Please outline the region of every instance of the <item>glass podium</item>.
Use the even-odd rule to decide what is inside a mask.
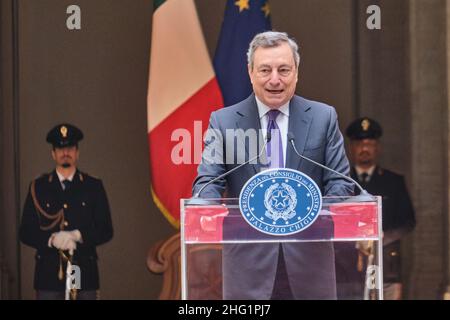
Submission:
[[[181,199],[181,261],[182,299],[194,300],[251,299],[270,300],[277,267],[278,256],[282,250],[293,299],[383,300],[381,197],[376,196],[362,197],[323,197],[321,210],[316,220],[306,230],[290,235],[273,235],[256,230],[241,215],[238,199]]]

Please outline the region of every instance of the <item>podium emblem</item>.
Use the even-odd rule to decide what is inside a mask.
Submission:
[[[256,175],[247,181],[240,193],[239,202],[241,213],[246,221],[254,228],[264,233],[279,236],[295,234],[304,230],[313,224],[320,212],[322,205],[322,198],[320,190],[314,180],[308,176],[298,171],[290,169],[281,168],[266,170]]]

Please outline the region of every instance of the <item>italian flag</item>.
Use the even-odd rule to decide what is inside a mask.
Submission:
[[[151,191],[154,202],[173,226],[179,228],[180,199],[191,197],[192,183],[196,176],[198,161],[198,152],[194,152],[194,143],[198,143],[207,127],[211,112],[223,106],[223,102],[221,94],[208,53],[193,0],[154,0],[154,6],[148,96],[147,105],[149,150],[150,155]],[[189,151],[175,152],[175,154],[191,159],[182,163],[173,158],[174,151],[179,149],[180,143],[189,146]],[[190,140],[180,141],[180,133],[189,134]],[[194,123],[196,128],[194,133]]]

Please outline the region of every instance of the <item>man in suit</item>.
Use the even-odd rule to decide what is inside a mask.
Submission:
[[[202,161],[198,168],[198,175],[194,182],[194,195],[207,183],[219,175],[236,167],[239,163],[225,161],[231,158],[228,153],[231,146],[235,152],[245,150],[247,160],[256,155],[249,151],[256,149],[248,139],[240,139],[240,133],[230,136],[226,131],[256,132],[256,136],[266,129],[272,132],[271,145],[271,153],[268,157],[270,167],[284,167],[298,170],[310,176],[317,184],[325,196],[343,196],[352,194],[353,185],[344,179],[309,162],[300,159],[289,144],[287,136],[289,131],[294,135],[296,146],[299,152],[312,159],[344,174],[349,174],[349,164],[345,153],[342,134],[339,130],[335,109],[323,103],[311,101],[295,95],[300,58],[297,44],[284,33],[270,31],[256,35],[250,44],[248,52],[248,70],[254,93],[242,102],[212,113],[208,132],[214,132],[206,137]],[[257,244],[229,244],[223,246],[223,265],[224,299],[336,299],[333,245],[326,242],[317,243]],[[261,170],[267,167],[260,159],[257,163],[246,165],[226,177],[206,187],[199,196],[207,198],[221,198],[225,192],[228,197],[237,197],[246,181]]]
[[[400,239],[415,228],[415,215],[405,182],[404,177],[379,166],[378,162],[381,146],[379,139],[382,135],[382,129],[379,123],[367,117],[363,117],[355,120],[347,127],[346,134],[350,140],[350,153],[353,165],[351,171],[352,178],[357,179],[363,188],[372,194],[382,196],[383,250],[384,299],[402,299],[402,289],[400,243]],[[355,187],[355,193],[359,194],[359,190]]]
[[[83,139],[83,133],[75,126],[68,124],[61,124],[50,130],[47,136],[47,141],[53,146],[52,155],[57,167],[51,172],[43,175],[31,182],[27,198],[24,206],[20,229],[20,239],[23,243],[36,249],[36,261],[34,281],[34,286],[38,299],[47,300],[64,299],[66,290],[66,269],[69,262],[81,272],[72,274],[81,278],[73,279],[76,285],[76,280],[81,280],[81,290],[71,290],[72,299],[92,300],[98,297],[99,281],[96,247],[111,240],[113,231],[109,205],[103,185],[100,180],[78,170],[77,163],[79,156],[78,142]]]

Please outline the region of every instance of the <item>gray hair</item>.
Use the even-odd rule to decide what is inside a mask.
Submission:
[[[300,55],[298,51],[298,46],[294,39],[290,38],[285,32],[269,31],[257,34],[253,39],[250,44],[247,53],[248,64],[249,64],[252,71],[253,67],[254,59],[254,54],[257,48],[261,47],[264,48],[271,48],[280,46],[283,42],[287,42],[291,48],[293,53],[294,59],[297,69],[298,69],[300,62]]]

